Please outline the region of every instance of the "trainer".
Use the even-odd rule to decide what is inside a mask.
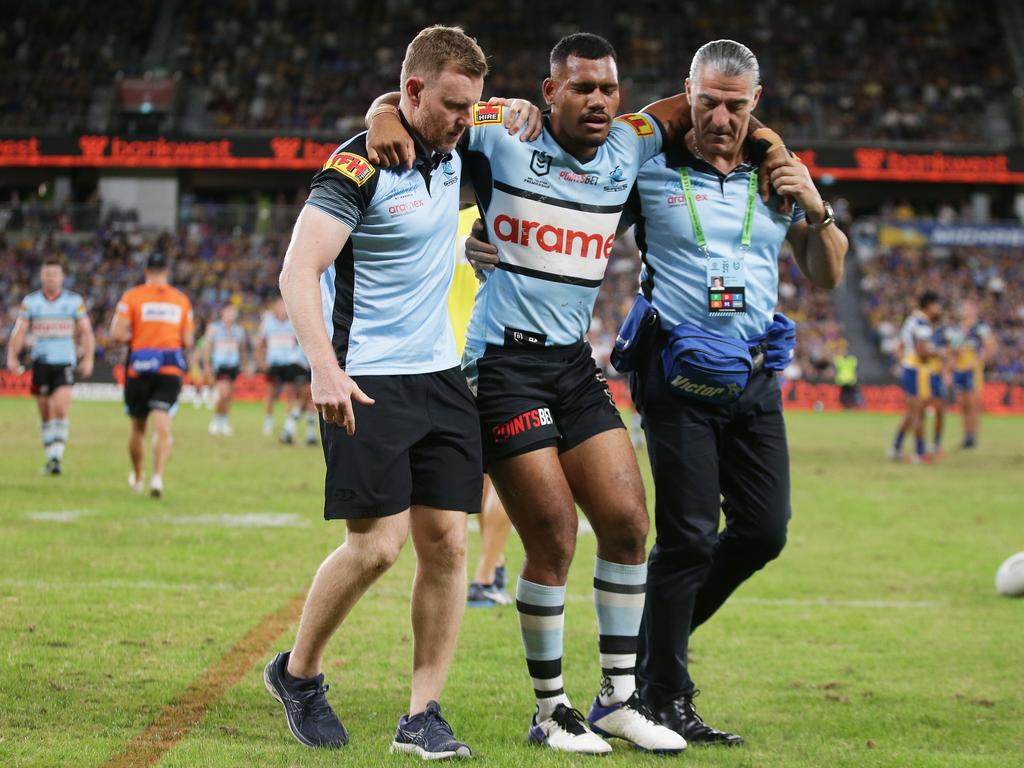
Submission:
[[[647,596],[639,645],[638,680],[642,694],[664,724],[682,734],[690,744],[741,743],[742,738],[707,726],[692,707],[696,688],[686,665],[690,632],[709,619],[744,580],[782,552],[790,511],[789,460],[777,374],[788,362],[795,338],[791,322],[773,313],[777,300],[779,258],[784,238],[790,242],[800,269],[816,286],[832,289],[840,279],[847,242],[800,160],[783,152],[772,152],[771,163],[758,164],[757,147],[746,141],[751,114],[761,93],[758,62],[750,50],[737,42],[720,39],[702,46],[693,58],[686,87],[695,127],[642,167],[626,215],[634,217],[642,259],[641,294],[620,336],[629,338],[638,308],[653,330],[636,348],[631,388],[644,424],[656,490],[656,541],[648,560]],[[756,192],[758,173],[768,173],[778,195],[766,204]],[[796,200],[792,213],[783,210],[783,196]],[[719,534],[720,511],[725,512],[726,528]]]

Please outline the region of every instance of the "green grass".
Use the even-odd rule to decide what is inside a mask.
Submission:
[[[743,733],[750,746],[730,751],[693,749],[680,759],[693,766],[1014,766],[1024,765],[1024,601],[998,597],[991,582],[999,562],[1024,546],[1024,419],[988,419],[976,454],[951,453],[939,467],[891,465],[882,459],[895,416],[793,413],[788,415],[793,457],[794,519],[784,555],[746,585],[693,640],[693,673],[704,693],[700,708],[710,722]],[[321,520],[322,457],[318,448],[284,447],[260,436],[258,408],[243,404],[234,413],[236,437],[218,440],[205,434],[208,412],[184,407],[176,421],[176,446],[162,503],[131,495],[127,490],[126,421],[115,404],[76,403],[64,477],[44,478],[34,407],[28,399],[0,402],[0,766],[101,766],[259,621],[306,587],[321,558],[343,540],[343,526]],[[353,736],[344,754],[307,751],[291,740],[278,705],[263,690],[260,662],[209,711],[203,722],[162,758],[162,766],[409,765],[414,759],[386,754],[396,720],[406,706],[411,650],[407,600],[414,559],[410,550],[357,607],[328,650],[326,667],[332,700]],[[523,741],[533,703],[513,609],[468,610],[443,702],[449,718],[486,765],[574,765],[586,761],[527,749]],[[596,627],[589,593],[595,540],[584,534],[570,580],[565,665],[567,689],[577,707],[586,709],[596,689]],[[297,527],[224,527],[219,515],[292,514]],[[665,765],[664,761],[617,747],[608,765]],[[72,523],[32,519],[30,512],[84,511]],[[522,551],[514,538],[508,550],[513,572]],[[295,628],[281,636],[273,648],[289,647]],[[955,447],[960,426],[954,424],[946,441]]]

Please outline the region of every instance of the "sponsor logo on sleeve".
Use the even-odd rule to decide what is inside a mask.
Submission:
[[[497,124],[503,124],[503,107],[499,105],[490,105],[481,103],[474,106],[473,121],[473,125],[477,126]]]
[[[633,113],[620,116],[616,119],[629,125],[640,138],[647,137],[654,135],[654,128],[648,118],[640,114]]]
[[[366,183],[372,176],[376,170],[368,160],[357,154],[343,151],[335,154],[325,163],[322,170],[333,170],[350,179],[360,186]]]

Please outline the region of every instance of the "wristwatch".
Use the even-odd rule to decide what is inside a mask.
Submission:
[[[813,223],[808,219],[808,225],[811,230],[821,230],[835,222],[835,216],[834,211],[830,203],[826,201],[823,201],[823,205],[825,213],[825,217],[823,221],[819,223]]]

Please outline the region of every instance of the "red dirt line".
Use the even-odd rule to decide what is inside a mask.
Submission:
[[[299,618],[306,594],[301,593],[294,596],[276,612],[269,614],[220,659],[187,687],[185,691],[167,706],[146,729],[134,737],[123,750],[115,754],[104,764],[102,768],[141,768],[154,765],[198,724],[209,708],[246,675],[255,662],[267,654],[269,645]]]

